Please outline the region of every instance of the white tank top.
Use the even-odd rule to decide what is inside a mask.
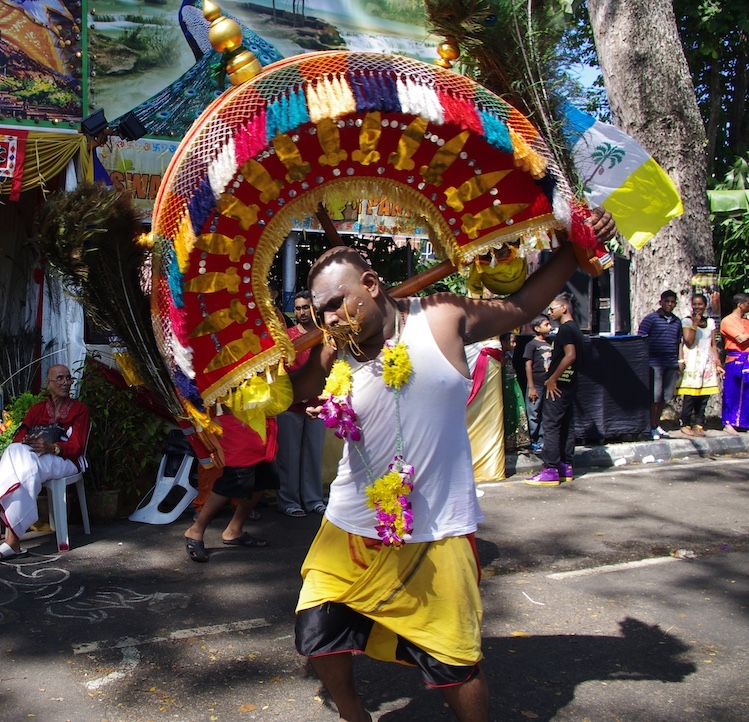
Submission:
[[[475,492],[470,445],[466,426],[466,404],[471,384],[441,353],[433,336],[419,299],[412,297],[401,339],[406,345],[413,369],[409,382],[401,387],[399,406],[405,462],[415,467],[414,489],[409,496],[414,516],[412,542],[432,541],[474,532],[483,519]],[[346,355],[353,371],[352,404],[363,436],[359,442],[347,441],[330,494],[326,515],[333,524],[347,531],[364,537],[377,538],[375,512],[366,506],[365,487],[385,473],[395,454],[397,431],[395,393],[382,382],[382,354],[372,362],[359,363]],[[362,455],[374,478],[366,470]]]

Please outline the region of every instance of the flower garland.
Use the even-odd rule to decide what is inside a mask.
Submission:
[[[375,511],[377,523],[374,527],[379,537],[386,546],[400,547],[409,539],[413,530],[413,513],[408,496],[413,489],[414,467],[404,462],[399,407],[400,388],[410,379],[412,368],[406,345],[401,341],[388,340],[383,349],[383,382],[395,393],[396,415],[396,452],[384,475],[375,479],[360,449],[356,447],[371,481],[366,490],[366,505]],[[350,399],[353,372],[347,360],[337,359],[333,365],[323,391],[325,398],[320,415],[327,427],[334,429],[337,437],[355,442],[361,440],[361,432],[356,423],[356,415]],[[400,314],[396,313],[396,338],[399,334]]]
[[[345,440],[360,441],[361,433],[356,423],[356,415],[351,404],[350,395],[352,383],[352,369],[348,362],[342,359],[337,359],[333,364],[322,394],[326,399],[322,405],[319,417],[324,420],[326,427],[334,429],[336,436]]]

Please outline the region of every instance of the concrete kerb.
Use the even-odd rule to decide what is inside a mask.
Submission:
[[[688,457],[704,457],[735,454],[749,452],[749,433],[729,434],[719,431],[710,431],[706,437],[683,437],[675,430],[675,438],[604,444],[600,446],[577,446],[575,453],[575,469],[618,466],[676,460]],[[544,464],[539,456],[529,453],[506,455],[506,476],[525,474],[540,470]]]

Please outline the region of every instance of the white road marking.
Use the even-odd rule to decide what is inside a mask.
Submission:
[[[140,660],[140,655],[137,647],[126,647],[123,650],[121,667],[105,676],[86,682],[85,687],[90,691],[98,689],[118,680],[123,679],[133,673]]]
[[[664,557],[648,558],[636,561],[627,562],[584,569],[566,572],[554,573],[545,576],[551,579],[567,579],[577,577],[581,577],[592,576],[597,574],[629,570],[649,566],[657,565],[669,562],[678,561],[675,557],[668,556]]]
[[[117,649],[134,648],[139,646],[173,640],[213,635],[236,631],[240,631],[270,626],[269,622],[263,618],[259,618],[215,625],[189,628],[174,631],[164,636],[142,637],[126,637],[114,641],[104,640],[73,645],[74,654],[88,653],[110,649]]]

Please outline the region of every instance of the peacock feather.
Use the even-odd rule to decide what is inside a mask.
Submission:
[[[141,211],[134,205],[129,192],[108,190],[103,184],[83,183],[71,192],[61,191],[51,195],[39,213],[34,244],[50,265],[59,272],[66,288],[82,305],[87,316],[103,331],[117,336],[126,346],[138,375],[173,415],[180,414],[182,408],[155,342],[150,313],[150,250],[137,240],[143,231]]]

